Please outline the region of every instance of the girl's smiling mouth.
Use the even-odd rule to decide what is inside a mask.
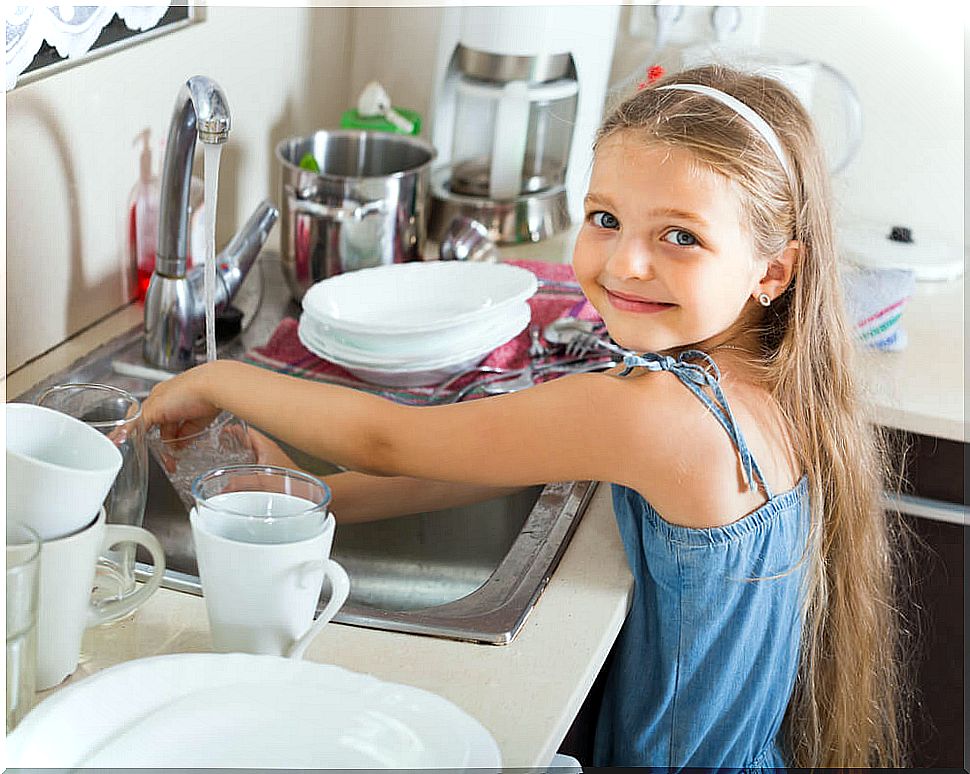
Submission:
[[[644,314],[651,314],[665,311],[674,308],[675,304],[663,302],[619,292],[604,288],[610,304],[617,310]]]

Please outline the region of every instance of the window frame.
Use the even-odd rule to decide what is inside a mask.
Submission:
[[[166,23],[161,22],[148,30],[127,30],[127,34],[117,40],[99,45],[96,40],[91,49],[81,55],[70,58],[63,58],[35,67],[31,64],[18,78],[14,90],[23,86],[65,71],[77,66],[109,55],[143,42],[149,41],[198,23],[205,20],[205,7],[193,2],[173,3],[167,14],[174,9],[187,9],[187,17]],[[116,14],[111,21],[119,19]],[[44,52],[43,48],[38,53]]]

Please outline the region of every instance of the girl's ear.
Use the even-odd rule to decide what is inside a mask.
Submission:
[[[757,300],[764,294],[771,300],[778,298],[790,284],[802,253],[801,243],[796,240],[791,240],[782,252],[768,261],[765,273],[754,290],[753,297]]]

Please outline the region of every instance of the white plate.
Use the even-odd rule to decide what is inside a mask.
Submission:
[[[209,653],[168,655],[131,661],[109,668],[66,688],[42,701],[6,739],[8,767],[293,768],[486,768],[498,771],[502,765],[496,742],[481,724],[441,696],[413,687],[390,683],[333,666],[272,656]]]
[[[488,325],[475,326],[460,335],[452,332],[447,335],[432,333],[423,335],[423,339],[408,346],[390,347],[384,351],[365,349],[346,343],[332,331],[324,330],[311,315],[303,314],[300,319],[299,327],[305,338],[343,363],[384,369],[405,370],[449,365],[472,355],[490,351],[521,332],[531,318],[531,310],[527,303],[523,302],[508,309],[495,320],[490,320]]]
[[[457,374],[476,366],[486,357],[487,353],[477,355],[466,360],[442,367],[426,368],[415,371],[403,371],[389,370],[339,362],[324,350],[305,338],[298,328],[302,345],[318,357],[335,363],[363,381],[375,385],[408,388],[436,385]]]
[[[403,334],[446,329],[530,298],[537,291],[537,280],[534,274],[526,269],[504,264],[429,261],[387,265],[345,273],[316,283],[304,296],[303,305],[318,321],[351,333]]]
[[[309,310],[304,310],[301,319],[305,318],[322,340],[372,355],[397,357],[402,355],[424,357],[432,350],[443,352],[467,348],[467,342],[478,338],[483,331],[504,324],[511,315],[528,304],[523,301],[481,314],[458,324],[423,331],[367,332],[352,332],[335,327],[325,320],[318,318]]]
[[[524,311],[503,334],[473,350],[457,354],[448,358],[407,367],[384,367],[379,357],[375,357],[373,363],[350,361],[333,354],[301,324],[298,328],[298,337],[304,347],[319,357],[341,366],[362,380],[376,385],[400,387],[417,387],[438,384],[446,379],[478,364],[493,350],[515,337],[528,325],[532,315],[528,305],[524,305]]]
[[[316,342],[306,336],[302,328],[298,328],[298,335],[302,345],[318,357],[334,362],[362,380],[371,384],[393,387],[420,387],[438,384],[452,376],[479,364],[487,354],[479,354],[464,360],[442,367],[422,368],[416,371],[402,371],[382,369],[378,367],[342,362],[330,354]]]

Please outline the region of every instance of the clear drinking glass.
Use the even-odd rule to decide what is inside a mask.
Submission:
[[[33,706],[35,698],[36,674],[36,633],[41,540],[35,531],[18,522],[9,519],[6,524],[6,552],[5,595],[6,613],[6,733],[10,732]]]
[[[158,427],[153,427],[148,434],[149,447],[188,510],[194,506],[192,490],[193,481],[203,473],[217,467],[253,463],[256,458],[249,436],[246,423],[228,412],[223,412],[207,426],[200,431],[170,439],[163,439]]]
[[[108,523],[142,527],[147,497],[148,477],[146,435],[139,401],[125,390],[109,385],[80,383],[60,385],[48,389],[37,400],[37,404],[62,412],[85,422],[111,439],[122,455],[123,463],[105,502]],[[96,602],[120,598],[135,589],[135,543],[127,542],[107,551],[99,558],[93,598]]]
[[[253,543],[290,543],[317,537],[327,526],[330,491],[325,484],[311,475],[285,468],[261,465],[235,465],[211,470],[196,478],[191,490],[199,518],[209,531],[231,540]]]

